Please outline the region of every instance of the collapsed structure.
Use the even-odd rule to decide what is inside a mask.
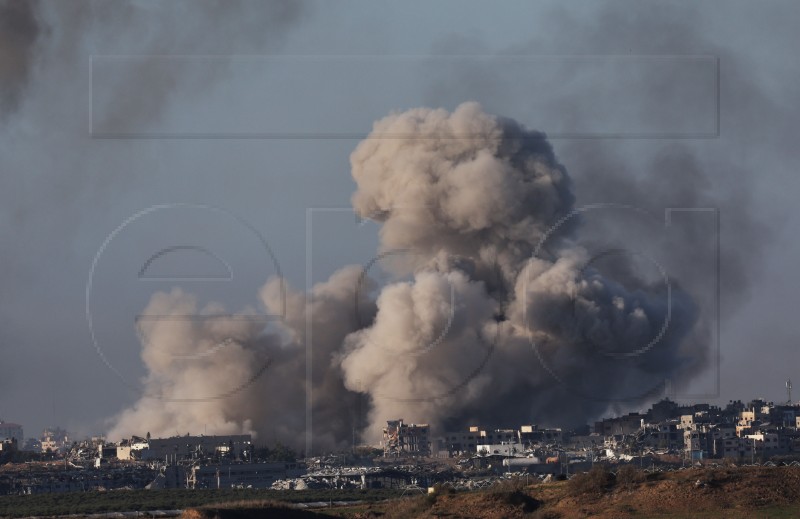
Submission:
[[[191,436],[187,435],[160,439],[143,438],[134,436],[129,440],[122,440],[116,449],[116,457],[121,460],[138,459],[144,460],[153,459],[178,461],[188,459],[201,459],[207,457],[226,457],[236,459],[250,459],[252,447],[252,439],[250,435],[241,435]]]
[[[428,424],[408,424],[404,423],[403,419],[387,421],[387,426],[383,431],[383,443],[384,457],[397,457],[403,455],[429,456],[431,452],[431,443],[429,439],[429,434],[430,428]]]

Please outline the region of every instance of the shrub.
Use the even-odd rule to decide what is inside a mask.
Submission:
[[[499,494],[522,491],[525,486],[525,479],[515,476],[508,479],[504,479],[496,482],[489,488],[489,492]]]
[[[536,519],[561,519],[561,513],[555,510],[539,510],[533,517]]]
[[[616,475],[616,484],[628,490],[633,488],[640,483],[644,481],[645,478],[642,472],[632,465],[624,465],[619,468]]]
[[[412,497],[398,500],[394,502],[391,508],[387,510],[385,517],[388,519],[409,519],[421,516],[427,513],[436,503],[436,495],[419,495]]]
[[[591,494],[601,494],[610,486],[613,480],[611,474],[602,465],[595,465],[590,471],[583,473],[576,474],[569,480],[568,485],[571,494],[575,496]]]
[[[488,498],[496,502],[519,507],[526,513],[532,512],[540,506],[540,502],[524,492],[525,484],[525,478],[513,477],[512,478],[496,482],[488,490]]]
[[[435,495],[451,495],[456,493],[456,490],[450,485],[445,485],[441,483],[437,483],[433,486]]]

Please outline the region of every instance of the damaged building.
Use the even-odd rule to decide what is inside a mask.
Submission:
[[[121,460],[137,459],[146,460],[153,459],[175,461],[186,459],[198,459],[208,457],[226,457],[234,459],[248,459],[252,453],[252,439],[250,435],[241,435],[191,436],[187,435],[160,439],[146,439],[134,436],[129,440],[124,440],[117,448],[117,458]]]
[[[419,456],[429,456],[431,452],[431,444],[429,440],[429,436],[430,428],[428,424],[406,424],[403,419],[387,421],[387,426],[383,431],[383,439],[384,457],[397,457],[406,455]]]

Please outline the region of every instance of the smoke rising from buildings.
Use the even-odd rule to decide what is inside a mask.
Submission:
[[[575,394],[570,398],[558,397],[546,420],[574,425],[587,418],[588,399],[600,411],[612,399],[635,399],[653,391],[690,360],[701,365],[705,349],[699,343],[690,351],[680,346],[697,317],[689,296],[673,289],[671,322],[660,336],[668,310],[664,290],[630,290],[588,265],[589,253],[571,239],[575,223],[560,228],[545,250],[537,250],[550,231],[572,211],[574,199],[567,171],[559,164],[543,134],[525,129],[516,122],[486,114],[475,103],[465,103],[449,114],[441,110],[414,110],[389,116],[375,124],[374,133],[410,135],[405,139],[366,139],[351,156],[357,189],[352,202],[362,218],[377,215],[383,226],[380,233],[383,250],[401,249],[413,251],[414,283],[404,289],[390,284],[378,297],[375,324],[350,336],[342,367],[350,390],[354,379],[364,380],[373,404],[370,422],[375,429],[392,416],[413,416],[441,427],[445,422],[484,421],[487,411],[501,424],[545,419],[530,399],[554,393],[553,386],[563,385]],[[443,339],[423,354],[410,354],[434,340],[444,330]],[[488,353],[492,357],[472,379],[470,374]],[[504,284],[483,274],[500,271]],[[657,343],[649,352],[635,352],[653,340]],[[456,394],[443,391],[449,385],[459,385]],[[557,382],[542,364],[559,373]],[[447,282],[456,296],[447,298]],[[543,359],[534,356],[532,343]]]
[[[127,74],[101,76],[109,88],[95,91],[95,131],[158,131],[187,111],[183,98],[224,111],[224,94],[245,91],[227,71],[224,56],[240,54],[398,54],[704,56],[719,58],[719,137],[707,139],[557,139],[551,144],[568,173],[550,198],[520,182],[522,168],[479,180],[487,191],[520,202],[538,197],[563,204],[532,217],[512,203],[470,207],[475,190],[461,190],[470,166],[458,158],[462,175],[412,192],[400,174],[374,176],[397,184],[385,195],[362,178],[356,198],[364,217],[384,222],[380,265],[397,275],[382,291],[355,267],[308,292],[289,290],[285,320],[260,331],[223,318],[178,329],[176,324],[140,322],[148,368],[146,397],[120,416],[112,430],[121,436],[139,432],[255,431],[263,441],[294,438],[304,430],[307,396],[312,400],[315,447],[350,445],[354,426],[375,433],[383,414],[452,426],[580,421],[605,412],[607,396],[635,397],[648,389],[644,374],[653,371],[652,384],[689,378],[701,368],[715,319],[712,269],[703,263],[721,244],[722,386],[716,403],[757,393],[796,357],[790,323],[795,290],[790,273],[794,247],[795,128],[800,113],[794,100],[800,69],[787,53],[798,41],[789,14],[795,6],[708,3],[679,7],[647,1],[527,7],[524,25],[509,24],[520,16],[500,8],[464,12],[468,23],[448,13],[458,5],[407,6],[388,15],[380,8],[325,12],[321,4],[291,1],[131,2],[121,6],[93,0],[0,0],[0,154],[2,165],[0,235],[3,241],[0,352],[12,362],[0,362],[3,414],[33,430],[57,422],[80,434],[98,434],[100,417],[114,413],[130,396],[96,356],[87,338],[83,301],[87,269],[98,244],[120,219],[153,204],[177,201],[218,202],[256,222],[278,246],[279,258],[301,253],[303,209],[341,204],[348,194],[327,174],[357,143],[310,141],[93,140],[87,132],[91,56],[212,55],[197,69],[191,61],[167,71],[158,60],[133,59]],[[524,95],[508,97],[521,111],[495,108],[498,79],[456,62],[424,83],[438,95],[422,95],[411,103],[451,109],[459,102],[479,98],[487,112],[511,116],[551,133],[525,105],[535,95],[549,119],[580,127],[590,114],[564,100],[584,94],[593,74],[554,78],[553,90],[522,88]],[[654,253],[672,277],[677,312],[664,339],[643,358],[619,355],[646,346],[663,318],[664,285],[634,253],[595,257],[608,248],[635,250],[663,232],[663,209],[669,206],[718,207],[723,238],[689,220]],[[588,212],[568,221],[529,262],[545,224],[588,204],[612,202],[640,206],[661,219],[661,228],[616,220],[610,211]],[[668,113],[659,99],[673,84],[656,75],[630,78],[651,96],[643,101],[654,120],[680,121],[683,111]],[[480,133],[522,131],[509,121],[496,124],[488,116],[466,129],[487,164],[514,152],[492,150]],[[149,311],[204,305],[196,294],[166,291]],[[212,361],[221,357],[249,383],[232,398],[213,398],[238,387]],[[312,393],[306,395],[306,315],[312,317]],[[372,139],[362,145],[398,165],[408,157],[389,154],[390,139]],[[209,382],[207,387],[171,371],[167,358]],[[261,279],[253,279],[253,293],[275,306],[281,291],[258,289]],[[603,352],[588,363],[576,329]],[[625,101],[604,106],[609,121],[629,107]],[[399,198],[406,207],[426,206],[427,214],[382,202],[381,197]],[[764,363],[756,343],[787,363]],[[414,118],[396,114],[380,124],[409,125]],[[420,116],[446,127],[453,114],[427,115]],[[623,375],[613,366],[638,359],[637,369]],[[426,361],[447,359],[434,380]],[[383,351],[375,344],[385,340],[410,358]],[[521,306],[545,300],[553,315]],[[136,351],[125,350],[126,365],[137,371]],[[548,157],[543,138],[525,145]],[[407,321],[420,327],[387,339]],[[193,391],[206,402],[178,402]],[[694,385],[715,382],[711,368]],[[183,348],[180,337],[197,341],[197,347]],[[666,372],[653,368],[664,353]],[[607,388],[607,372],[619,377]],[[131,103],[115,103],[114,92]],[[302,265],[289,278],[302,278]],[[361,364],[375,358],[377,369]]]
[[[353,291],[361,275],[360,269],[351,267],[339,270],[329,280],[314,287],[312,307],[307,307],[305,294],[285,288],[283,280],[272,278],[259,291],[260,300],[268,314],[284,317],[266,332],[263,325],[240,317],[254,312],[245,308],[239,314],[229,315],[217,304],[200,308],[194,295],[178,290],[156,293],[141,315],[158,316],[158,320],[140,319],[139,330],[142,341],[142,358],[148,370],[141,400],[114,418],[109,437],[125,437],[145,429],[153,435],[167,436],[203,430],[210,434],[252,433],[262,441],[281,441],[292,444],[305,428],[306,390],[306,311],[313,312],[314,353],[310,360],[313,364],[312,405],[315,416],[323,425],[314,440],[327,447],[343,447],[352,436],[353,414],[358,395],[345,391],[341,377],[332,362],[356,320]],[[375,313],[370,302],[364,301],[359,310],[360,316]],[[196,320],[169,317],[193,314],[199,309],[204,318]]]
[[[352,203],[358,216],[380,221],[381,256],[398,260],[383,262],[397,277],[379,290],[358,265],[345,268],[314,288],[309,299],[289,289],[286,318],[262,330],[222,316],[217,324],[140,325],[147,374],[143,399],[120,416],[111,435],[145,427],[153,434],[172,434],[172,427],[228,433],[249,432],[286,441],[304,429],[305,399],[311,393],[314,445],[320,448],[342,447],[352,440],[352,427],[363,429],[365,439],[375,441],[386,420],[400,416],[431,424],[436,429],[472,421],[525,422],[546,420],[575,425],[604,410],[611,399],[639,400],[663,388],[664,377],[676,377],[678,369],[698,370],[706,355],[705,343],[684,344],[698,318],[691,297],[673,285],[670,301],[660,286],[630,288],[605,276],[590,264],[589,253],[571,238],[578,224],[565,225],[543,254],[534,256],[543,240],[574,208],[570,177],[543,134],[529,130],[512,120],[486,114],[477,103],[464,103],[450,113],[441,109],[419,108],[387,116],[374,124],[372,137],[362,141],[351,155],[352,174],[357,186]],[[145,314],[197,310],[189,293],[155,294]],[[272,279],[261,291],[263,306],[274,314],[280,307],[280,279]],[[188,405],[180,400],[225,391],[252,380],[228,397]],[[358,394],[367,396],[366,421],[354,416]],[[306,324],[312,328],[311,357],[306,357]],[[313,363],[312,379],[306,382],[306,362]],[[223,313],[221,308],[209,308],[201,313]],[[379,138],[388,133],[402,138]]]

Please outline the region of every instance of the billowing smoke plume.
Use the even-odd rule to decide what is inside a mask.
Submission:
[[[477,103],[465,103],[452,112],[421,108],[391,115],[375,123],[374,135],[360,143],[350,157],[357,188],[352,201],[358,215],[382,222],[380,255],[397,259],[384,265],[398,276],[369,300],[377,288],[360,267],[347,267],[313,289],[308,298],[288,290],[285,318],[263,330],[222,316],[218,322],[141,325],[143,358],[150,372],[145,380],[146,397],[121,416],[111,435],[147,428],[152,434],[171,434],[177,431],[250,432],[287,441],[305,430],[306,399],[310,403],[315,448],[335,448],[350,443],[353,428],[363,429],[364,439],[375,442],[386,420],[401,417],[442,428],[474,421],[501,424],[528,422],[576,424],[605,409],[611,400],[637,401],[663,389],[663,379],[693,372],[702,366],[706,349],[695,331],[698,314],[691,298],[672,282],[669,293],[663,284],[642,282],[632,285],[608,278],[592,265],[590,254],[572,238],[578,223],[563,224],[574,208],[570,179],[543,134],[529,130],[514,121],[485,114]],[[145,313],[195,312],[195,301],[185,293],[156,294]],[[275,315],[281,307],[281,280],[273,279],[260,291],[265,308]],[[204,394],[210,388],[227,396],[194,403],[181,401]],[[359,394],[367,397],[365,422],[357,414]],[[222,313],[222,308],[206,308],[204,314]],[[389,133],[402,138],[376,138]]]
[[[329,448],[343,447],[351,436],[358,395],[345,391],[338,369],[330,363],[357,321],[352,292],[362,274],[359,268],[352,267],[339,270],[326,282],[315,286],[312,292],[313,306],[307,308],[304,294],[288,290],[280,279],[272,279],[260,290],[260,299],[268,314],[283,317],[278,326],[265,331],[263,325],[240,317],[253,312],[243,308],[240,314],[228,315],[217,304],[199,308],[195,297],[179,290],[154,295],[142,315],[160,317],[156,320],[139,320],[139,332],[142,339],[142,358],[148,371],[144,384],[144,396],[132,407],[119,415],[109,433],[110,437],[125,437],[138,432],[161,436],[206,431],[210,434],[253,433],[262,441],[283,441],[302,448],[297,441],[306,427],[307,388],[313,388],[309,400],[315,417],[323,426],[314,437],[316,442]],[[312,384],[306,385],[306,311],[312,312],[315,321],[311,327],[314,338]],[[371,304],[364,300],[358,313],[368,316],[375,312]],[[203,318],[198,320],[172,319],[168,317],[194,314],[198,309]]]
[[[443,110],[418,109],[384,119],[374,126],[375,135],[402,135],[401,139],[368,139],[360,144],[351,157],[354,178],[359,187],[353,197],[354,209],[363,217],[382,221],[381,239],[384,250],[410,249],[422,264],[438,255],[440,260],[450,262],[465,258],[479,280],[497,282],[497,275],[502,274],[502,281],[513,283],[522,262],[530,257],[536,244],[550,227],[572,209],[573,198],[570,181],[563,167],[557,163],[550,145],[541,133],[525,130],[514,121],[494,118],[482,112],[478,104],[466,103],[450,114]]]
[[[414,281],[386,286],[377,299],[378,311],[373,325],[349,336],[342,368],[348,388],[355,390],[354,380],[366,381],[372,403],[371,420],[373,432],[393,416],[406,416],[438,425],[470,419],[504,424],[544,420],[574,424],[607,406],[609,400],[637,400],[663,387],[663,381],[690,361],[697,370],[705,349],[681,346],[697,317],[691,299],[678,289],[672,290],[670,306],[664,288],[632,289],[604,276],[590,265],[589,253],[570,239],[574,222],[562,226],[573,207],[569,178],[542,134],[526,130],[514,121],[488,116],[474,103],[465,103],[449,114],[442,110],[419,109],[387,117],[375,125],[375,132],[409,136],[403,139],[369,139],[360,144],[351,157],[358,189],[352,200],[359,215],[383,221],[381,236],[384,253],[394,249],[412,251]],[[502,283],[484,273],[502,272]],[[550,404],[546,417],[541,411],[542,400]]]

